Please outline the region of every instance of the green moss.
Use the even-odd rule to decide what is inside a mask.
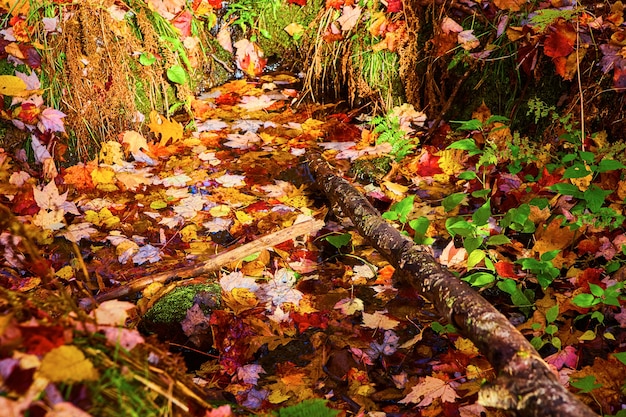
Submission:
[[[272,2],[257,2],[262,8],[258,10],[258,28],[261,33],[264,33],[269,36],[258,36],[259,45],[267,56],[274,56],[283,57],[287,51],[298,47],[298,42],[283,29],[291,23],[296,23],[302,25],[305,29],[313,21],[323,4],[323,0],[308,0],[305,6],[301,6],[294,4],[289,4],[284,0],[276,0]]]
[[[182,321],[185,318],[187,310],[193,306],[194,298],[198,293],[207,292],[214,295],[214,299],[218,305],[220,303],[220,288],[219,284],[195,284],[178,287],[163,297],[145,314],[144,318],[149,321],[155,323],[174,323]]]
[[[357,159],[351,166],[349,173],[349,175],[355,177],[360,180],[371,182],[379,182],[391,169],[391,158],[387,156],[379,157],[367,159]]]

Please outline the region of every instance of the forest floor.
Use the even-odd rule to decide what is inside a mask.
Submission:
[[[415,291],[394,281],[394,271],[315,190],[303,156],[307,149],[317,149],[363,191],[384,215],[418,243],[429,245],[436,259],[472,285],[514,322],[552,366],[562,382],[601,415],[626,414],[626,342],[624,201],[626,192],[619,145],[609,146],[601,135],[581,142],[563,141],[552,148],[520,141],[508,128],[506,119],[493,117],[485,106],[475,110],[473,119],[452,127],[446,123],[423,144],[425,117],[408,106],[397,108],[395,118],[366,119],[331,105],[298,104],[297,79],[288,74],[268,74],[255,82],[236,79],[193,100],[194,129],[186,130],[180,122],[152,115],[150,139],[132,130],[104,144],[97,160],[56,170],[45,147],[34,143],[35,164],[22,153],[0,152],[1,248],[3,255],[0,283],[0,408],[15,416],[164,415],[228,416],[233,414],[328,415],[431,415],[460,416],[501,415],[476,403],[480,386],[495,377],[487,360],[448,323],[442,322]],[[210,262],[215,256],[315,218],[325,224],[254,251],[242,259],[218,265],[218,270],[182,280],[183,272]],[[126,285],[134,290],[120,299],[107,300],[107,295]]]

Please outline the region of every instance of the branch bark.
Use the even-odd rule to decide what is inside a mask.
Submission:
[[[104,301],[120,298],[142,290],[152,283],[163,283],[169,281],[193,278],[219,269],[223,266],[242,259],[250,255],[292,239],[301,236],[315,233],[324,226],[324,222],[320,220],[308,220],[263,236],[237,248],[221,253],[196,266],[186,267],[144,277],[138,278],[127,285],[119,287],[105,293],[97,295],[94,300],[85,298],[80,301],[82,307],[92,307],[95,302],[100,303]]]
[[[361,235],[369,241],[421,295],[432,303],[439,314],[457,327],[461,334],[472,341],[493,366],[498,376],[494,383],[482,388],[479,394],[479,402],[483,405],[512,411],[521,416],[546,417],[556,416],[565,417],[578,417],[597,416],[594,412],[560,384],[555,375],[538,353],[520,332],[498,311],[486,300],[465,283],[459,280],[440,264],[427,252],[397,231],[392,225],[385,221],[367,199],[348,182],[339,176],[318,152],[307,153],[309,166],[319,188],[323,190],[331,202],[339,205],[344,213],[352,220]]]

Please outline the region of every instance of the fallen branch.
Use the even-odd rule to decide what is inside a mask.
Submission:
[[[401,234],[390,224],[384,220],[368,200],[349,183],[338,175],[334,171],[318,152],[309,152],[308,156],[309,166],[319,188],[325,192],[331,202],[340,206],[344,214],[350,218],[358,230],[396,269],[402,278],[407,280],[421,295],[432,303],[439,314],[457,327],[461,334],[472,341],[493,366],[498,376],[494,383],[484,386],[479,393],[479,402],[483,405],[512,411],[521,416],[571,416],[595,416],[596,414],[559,383],[554,373],[522,334],[484,298],[438,263],[430,254]]]
[[[120,287],[94,297],[97,303],[126,296],[140,291],[153,283],[160,283],[191,278],[217,270],[223,266],[242,259],[250,255],[303,235],[312,234],[324,226],[323,220],[308,220],[277,231],[259,238],[237,248],[218,254],[198,266],[187,267],[136,279],[127,285]],[[80,306],[89,307],[94,303],[89,299],[83,299]]]

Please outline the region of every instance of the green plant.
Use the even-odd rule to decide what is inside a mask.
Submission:
[[[305,400],[297,404],[277,410],[273,415],[280,417],[336,417],[341,411],[328,408],[326,400],[317,398],[315,399],[311,399]]]
[[[522,289],[522,283],[517,283],[514,279],[506,278],[497,282],[497,287],[502,291],[510,295],[512,303],[517,307],[528,317],[533,310],[535,294],[531,289]]]
[[[562,345],[560,338],[555,335],[558,330],[558,328],[555,322],[559,313],[559,308],[558,304],[548,309],[545,314],[546,320],[546,326],[544,330],[544,335],[540,336],[536,336],[531,339],[530,343],[538,350],[548,343],[552,344],[556,349],[560,350]],[[537,331],[543,326],[539,323],[534,323],[532,326],[533,330]],[[546,335],[548,340],[544,339]]]
[[[401,232],[407,234],[405,229],[407,224],[414,232],[413,241],[418,244],[429,245],[433,243],[434,239],[425,235],[430,225],[430,222],[427,217],[421,216],[418,218],[409,220],[409,216],[413,209],[415,196],[411,195],[398,202],[394,203],[388,210],[382,214],[383,219],[400,222],[401,226]]]
[[[618,282],[604,289],[597,284],[589,283],[590,293],[584,293],[576,295],[572,300],[573,304],[580,307],[589,308],[602,303],[606,305],[620,307],[620,300],[626,300],[626,296],[621,292],[624,288],[624,282]]]
[[[620,227],[626,218],[610,207],[603,207],[606,199],[615,190],[605,190],[594,184],[590,184],[586,187],[569,182],[553,184],[550,189],[564,195],[568,195],[578,199],[579,203],[569,211],[577,218],[573,221],[567,221],[568,226],[574,230],[586,224],[614,228]],[[595,160],[596,156],[593,152],[580,151],[564,154],[559,163],[567,165],[563,174],[563,179],[578,180],[589,177],[589,182],[593,181],[599,174],[620,169],[626,168],[625,164],[613,159],[602,159],[596,164]]]
[[[351,233],[344,233],[340,234],[330,234],[321,238],[326,241],[338,250],[340,251],[342,247],[347,246],[351,241]]]
[[[435,321],[431,323],[431,329],[438,334],[441,335],[449,333],[456,333],[458,332],[454,325],[450,324],[450,323],[443,325],[440,323]]]
[[[495,268],[492,260],[487,255],[486,247],[491,246],[497,246],[510,243],[510,239],[503,234],[491,235],[492,226],[488,223],[491,217],[491,208],[490,199],[486,199],[488,200],[472,214],[470,219],[463,216],[455,216],[447,219],[445,225],[447,230],[453,238],[459,236],[463,242],[463,246],[468,253],[467,266],[469,270],[481,262],[484,262],[487,269],[495,272]],[[447,212],[462,202],[463,193],[457,193],[444,198],[442,204]],[[476,276],[471,275],[463,279],[477,286]],[[484,282],[485,277],[481,275],[481,282]]]
[[[409,154],[416,148],[417,144],[415,139],[408,136],[400,127],[400,120],[390,112],[385,116],[378,115],[372,118],[371,123],[374,127],[373,132],[380,134],[376,140],[376,144],[389,143],[391,146],[390,156],[391,154],[397,162],[401,160]]]
[[[558,254],[561,250],[553,250],[545,252],[541,255],[539,260],[532,258],[520,258],[514,263],[521,265],[522,269],[527,270],[536,276],[537,280],[543,289],[547,288],[551,284],[554,279],[560,275],[560,270],[553,265],[552,261]]]

